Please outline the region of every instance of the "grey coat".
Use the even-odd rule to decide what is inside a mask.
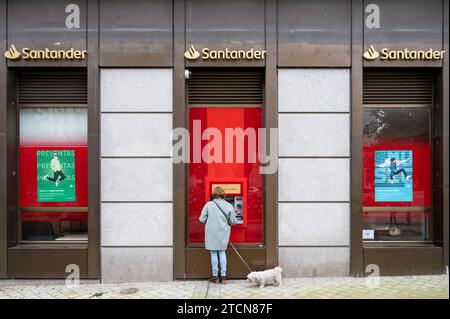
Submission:
[[[205,229],[205,248],[208,250],[226,250],[227,248],[230,235],[230,227],[227,222],[226,218],[216,205],[215,203],[210,201],[205,204],[200,215],[199,221],[206,224]],[[229,203],[223,199],[218,199],[213,199],[222,209],[225,213],[230,214],[230,219],[232,224],[236,224],[236,217],[234,207]]]

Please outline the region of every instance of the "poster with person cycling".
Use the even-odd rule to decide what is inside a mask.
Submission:
[[[410,150],[381,150],[375,152],[375,202],[413,202],[413,152]]]
[[[74,202],[76,198],[75,171],[75,150],[37,150],[37,190],[38,202]]]

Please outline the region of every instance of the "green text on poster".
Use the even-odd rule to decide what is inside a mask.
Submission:
[[[75,169],[75,150],[37,150],[37,190],[38,202],[74,202],[76,198]]]

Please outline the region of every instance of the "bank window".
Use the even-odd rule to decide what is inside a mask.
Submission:
[[[432,241],[432,175],[432,84],[431,77],[413,75],[409,76],[392,74],[386,76],[366,74],[364,90],[363,133],[363,241]]]
[[[188,100],[189,108],[188,115],[191,148],[189,170],[189,216],[187,228],[189,245],[203,244],[205,236],[204,232],[205,228],[199,219],[203,206],[210,200],[213,190],[217,185],[225,189],[225,198],[235,209],[237,223],[231,227],[230,241],[237,244],[259,245],[263,243],[263,176],[260,171],[260,164],[258,160],[261,151],[260,146],[258,132],[263,126],[263,73],[258,71],[216,70],[215,72],[195,70],[188,84]],[[214,130],[217,135],[213,138],[221,142],[219,155],[205,152],[210,140],[196,140],[196,131],[203,132],[207,129]],[[250,135],[242,138],[242,144],[237,143],[238,137],[227,138],[228,129],[245,131]],[[226,149],[226,145],[232,145],[232,151]],[[226,159],[227,154],[231,154],[231,158]],[[198,147],[194,147],[194,143],[198,143]],[[198,156],[199,160],[194,159]]]
[[[64,77],[61,73],[61,79],[51,74],[42,76],[35,81],[32,75],[25,77],[25,83],[19,83],[19,196],[18,227],[17,232],[19,242],[49,242],[56,243],[79,242],[87,241],[88,210],[87,169],[87,109],[84,104],[71,97],[78,90],[79,83],[72,78]],[[43,87],[39,93],[32,86]],[[70,91],[70,83],[76,84]],[[66,102],[69,97],[72,103]],[[67,92],[62,94],[62,88]]]

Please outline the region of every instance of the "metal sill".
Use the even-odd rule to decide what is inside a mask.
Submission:
[[[375,241],[363,241],[363,248],[376,248],[381,247],[385,248],[396,247],[401,247],[405,248],[410,247],[438,247],[431,241]]]
[[[265,245],[263,244],[258,244],[240,243],[233,243],[233,244],[236,248],[245,249],[249,249],[247,248],[254,249],[265,249]],[[186,248],[205,248],[205,245],[202,243],[191,243],[186,245]],[[229,244],[228,249],[232,249],[231,244],[230,246]]]
[[[15,246],[9,247],[8,250],[22,250],[37,249],[35,250],[44,249],[49,249],[47,250],[56,249],[88,249],[88,242],[86,241],[74,242],[76,241],[70,242],[65,242],[43,241],[21,241]]]

